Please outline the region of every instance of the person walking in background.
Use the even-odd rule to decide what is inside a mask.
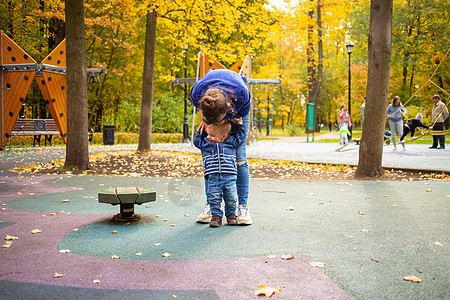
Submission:
[[[363,101],[363,102],[360,108],[360,115],[361,125],[361,129],[362,131],[364,121],[365,107],[366,96],[365,98],[364,96]]]
[[[407,111],[402,104],[399,96],[395,96],[392,101],[392,103],[388,106],[386,115],[389,119],[389,125],[392,137],[392,141],[394,146],[394,151],[398,150],[397,149],[396,136],[397,134],[400,138],[403,134],[403,116],[406,116]],[[403,147],[405,150],[405,146],[403,142]]]
[[[351,126],[351,119],[349,114],[347,111],[346,105],[344,104],[343,104],[340,109],[339,114],[339,132],[344,125],[347,127],[347,131]],[[351,137],[349,133],[348,138],[349,140]],[[349,132],[350,134],[350,131]]]
[[[329,130],[331,133],[332,129],[332,122],[330,119],[328,123]]]
[[[432,130],[435,131],[444,131],[444,122],[447,118],[449,116],[449,112],[445,104],[440,100],[440,96],[436,94],[431,98],[434,104],[432,110],[432,119],[431,121],[433,125]],[[430,149],[437,149],[439,143],[439,149],[445,149],[445,133],[440,135],[433,135],[433,143]]]

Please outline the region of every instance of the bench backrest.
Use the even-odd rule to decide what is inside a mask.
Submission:
[[[59,131],[54,120],[55,119],[17,119],[14,125],[12,130],[13,132],[26,131]]]

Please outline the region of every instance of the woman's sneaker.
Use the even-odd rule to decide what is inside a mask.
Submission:
[[[239,205],[237,210],[238,212],[237,221],[238,225],[250,225],[252,224],[252,220],[249,214],[249,210],[247,205]]]
[[[203,212],[197,216],[196,222],[201,223],[205,223],[203,224],[210,223],[211,219],[211,212],[210,205],[207,203],[204,208]]]

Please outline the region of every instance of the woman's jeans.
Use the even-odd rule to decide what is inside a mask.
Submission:
[[[391,130],[392,137],[392,141],[394,146],[396,146],[396,135],[397,133],[400,138],[403,134],[403,121],[401,120],[396,122],[389,120],[390,132]]]
[[[222,217],[223,213],[221,209],[221,203],[223,198],[225,205],[225,216],[228,216],[230,214],[236,214],[236,202],[237,198],[236,183],[236,175],[232,174],[212,174],[208,176],[207,182],[208,187],[206,191],[207,199],[210,206],[212,216],[213,215],[218,215]]]
[[[237,173],[237,178],[236,182],[238,198],[239,205],[247,205],[249,190],[249,169],[247,161],[246,150],[246,145],[248,137],[249,132],[250,120],[250,116],[248,115],[245,117],[243,117],[243,123],[245,134],[243,140],[236,150]],[[208,182],[205,178],[205,190],[208,191]],[[207,203],[210,203],[208,199],[207,197]]]

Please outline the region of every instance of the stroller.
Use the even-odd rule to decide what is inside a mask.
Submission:
[[[385,141],[386,145],[390,145],[391,137],[392,135],[390,131],[386,130],[385,129],[384,138],[384,143]]]

